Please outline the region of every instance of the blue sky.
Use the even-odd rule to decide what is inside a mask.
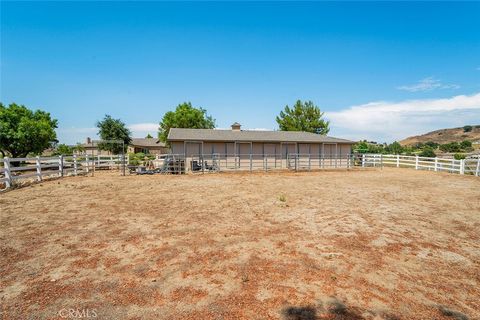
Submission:
[[[365,138],[380,141],[391,141],[438,128],[480,123],[480,2],[430,3],[403,2],[339,3],[297,2],[195,3],[135,2],[7,2],[1,1],[1,101],[5,104],[13,102],[49,111],[59,122],[58,136],[61,142],[74,143],[96,134],[95,122],[106,114],[120,118],[130,126],[137,138],[154,133],[164,113],[185,100],[206,109],[217,121],[217,127],[226,128],[236,120],[249,129],[276,129],[275,117],[284,106],[293,104],[297,99],[314,101],[331,121],[331,135],[359,140]]]

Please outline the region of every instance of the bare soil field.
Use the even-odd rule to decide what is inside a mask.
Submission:
[[[426,319],[480,319],[480,179],[474,177],[401,169],[384,169],[295,173],[246,173],[173,176],[120,176],[116,173],[97,172],[95,177],[71,177],[41,183],[0,194],[1,222],[0,237],[1,319],[54,319],[77,318],[116,319]]]

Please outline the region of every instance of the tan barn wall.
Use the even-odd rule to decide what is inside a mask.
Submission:
[[[171,142],[171,153],[174,154],[184,154],[184,143],[182,142]]]
[[[223,157],[232,157],[236,154],[245,157],[251,153],[254,157],[258,157],[266,155],[270,155],[285,158],[287,154],[294,154],[296,153],[308,155],[309,154],[313,157],[324,156],[328,157],[336,154],[344,156],[350,154],[352,146],[340,144],[302,143],[247,143],[236,143],[236,151],[234,142],[203,142],[203,154],[206,155],[218,154]],[[186,151],[187,155],[197,155],[201,153],[202,148],[200,143],[188,142]],[[171,142],[171,152],[174,154],[182,154],[185,152],[184,147],[184,142]]]

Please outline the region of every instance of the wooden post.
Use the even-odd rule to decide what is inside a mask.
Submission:
[[[460,160],[460,173],[462,176],[465,172],[465,159],[461,159],[463,160]]]
[[[396,161],[396,167],[399,168],[400,166],[400,156],[401,155],[397,154]]]
[[[63,155],[60,155],[59,158],[59,176],[62,177],[63,177]]]
[[[40,156],[36,156],[36,167],[37,177],[37,181],[42,181],[41,164],[40,160]]]
[[[476,169],[475,176],[479,176],[480,174],[480,153],[477,158],[477,164]]]
[[[73,155],[74,169],[74,175],[76,176],[78,175],[77,170],[77,155],[75,154]]]
[[[417,154],[415,157],[415,169],[418,170],[419,164],[419,157]]]
[[[10,188],[11,187],[13,183],[12,182],[12,178],[10,168],[10,159],[7,157],[3,158],[4,164],[6,183],[6,188]]]
[[[434,162],[434,170],[435,172],[438,171],[438,159],[439,158],[435,157]]]
[[[362,154],[362,167],[365,167],[365,154]]]
[[[88,154],[85,155],[86,168],[86,172],[88,175],[89,171],[89,158]]]

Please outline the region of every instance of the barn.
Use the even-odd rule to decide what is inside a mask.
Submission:
[[[288,159],[301,158],[302,163],[308,162],[309,167],[315,167],[336,166],[341,163],[346,164],[342,159],[347,159],[351,153],[353,141],[306,132],[296,131],[276,131],[242,130],[240,124],[234,123],[229,130],[207,129],[194,129],[174,128],[170,129],[167,139],[171,149],[172,154],[183,155],[188,160],[199,158],[205,159],[216,158],[237,167],[255,167],[260,166],[265,167],[265,163],[276,168],[289,167]]]

